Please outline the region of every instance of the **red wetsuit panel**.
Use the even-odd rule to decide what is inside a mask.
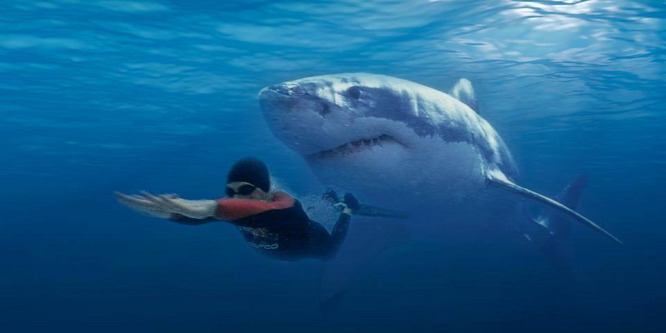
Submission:
[[[218,206],[215,217],[224,220],[231,221],[261,213],[269,210],[282,209],[288,208],[294,205],[294,199],[284,192],[275,192],[271,202],[266,202],[258,200],[240,199],[222,199],[218,200]]]

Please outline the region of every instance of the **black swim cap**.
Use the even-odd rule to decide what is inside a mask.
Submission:
[[[238,182],[246,182],[252,184],[261,189],[265,192],[269,192],[270,188],[270,180],[269,171],[266,165],[261,160],[252,157],[248,157],[240,160],[234,164],[228,174],[227,183]]]

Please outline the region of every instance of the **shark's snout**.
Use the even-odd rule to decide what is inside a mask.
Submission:
[[[327,158],[354,155],[390,147],[404,149],[408,146],[401,136],[400,130],[393,130],[398,127],[403,129],[404,125],[378,115],[369,116],[365,113],[369,105],[373,105],[371,90],[361,92],[360,83],[351,86],[348,80],[315,79],[311,78],[285,82],[267,87],[260,91],[259,97],[263,115],[274,134],[289,147],[305,157]],[[383,110],[383,106],[378,107]]]
[[[261,90],[260,94],[260,98],[266,98],[270,97],[275,98],[296,98],[303,97],[309,95],[306,89],[302,86],[296,83],[286,82],[287,83],[278,84],[271,86],[265,88]]]
[[[326,122],[325,115],[330,112],[330,107],[323,100],[307,90],[303,85],[292,82],[286,82],[266,87],[260,91],[259,98],[263,115],[274,135],[292,149],[302,154],[311,154],[328,147],[326,136],[321,134]]]

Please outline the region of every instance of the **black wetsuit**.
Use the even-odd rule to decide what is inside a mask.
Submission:
[[[342,213],[339,217],[330,234],[323,226],[308,217],[299,201],[294,199],[290,207],[278,209],[270,209],[251,215],[229,220],[229,222],[237,226],[248,244],[261,253],[270,257],[283,260],[295,260],[307,258],[330,259],[338,252],[346,236],[350,220],[350,215]],[[171,219],[179,223],[190,225],[198,225],[214,221],[219,221],[221,217],[202,219],[194,219],[181,216],[175,216]]]

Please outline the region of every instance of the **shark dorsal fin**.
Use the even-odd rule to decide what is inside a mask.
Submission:
[[[453,87],[450,92],[452,96],[470,107],[477,113],[479,113],[478,106],[475,95],[473,87],[470,81],[462,77]]]

